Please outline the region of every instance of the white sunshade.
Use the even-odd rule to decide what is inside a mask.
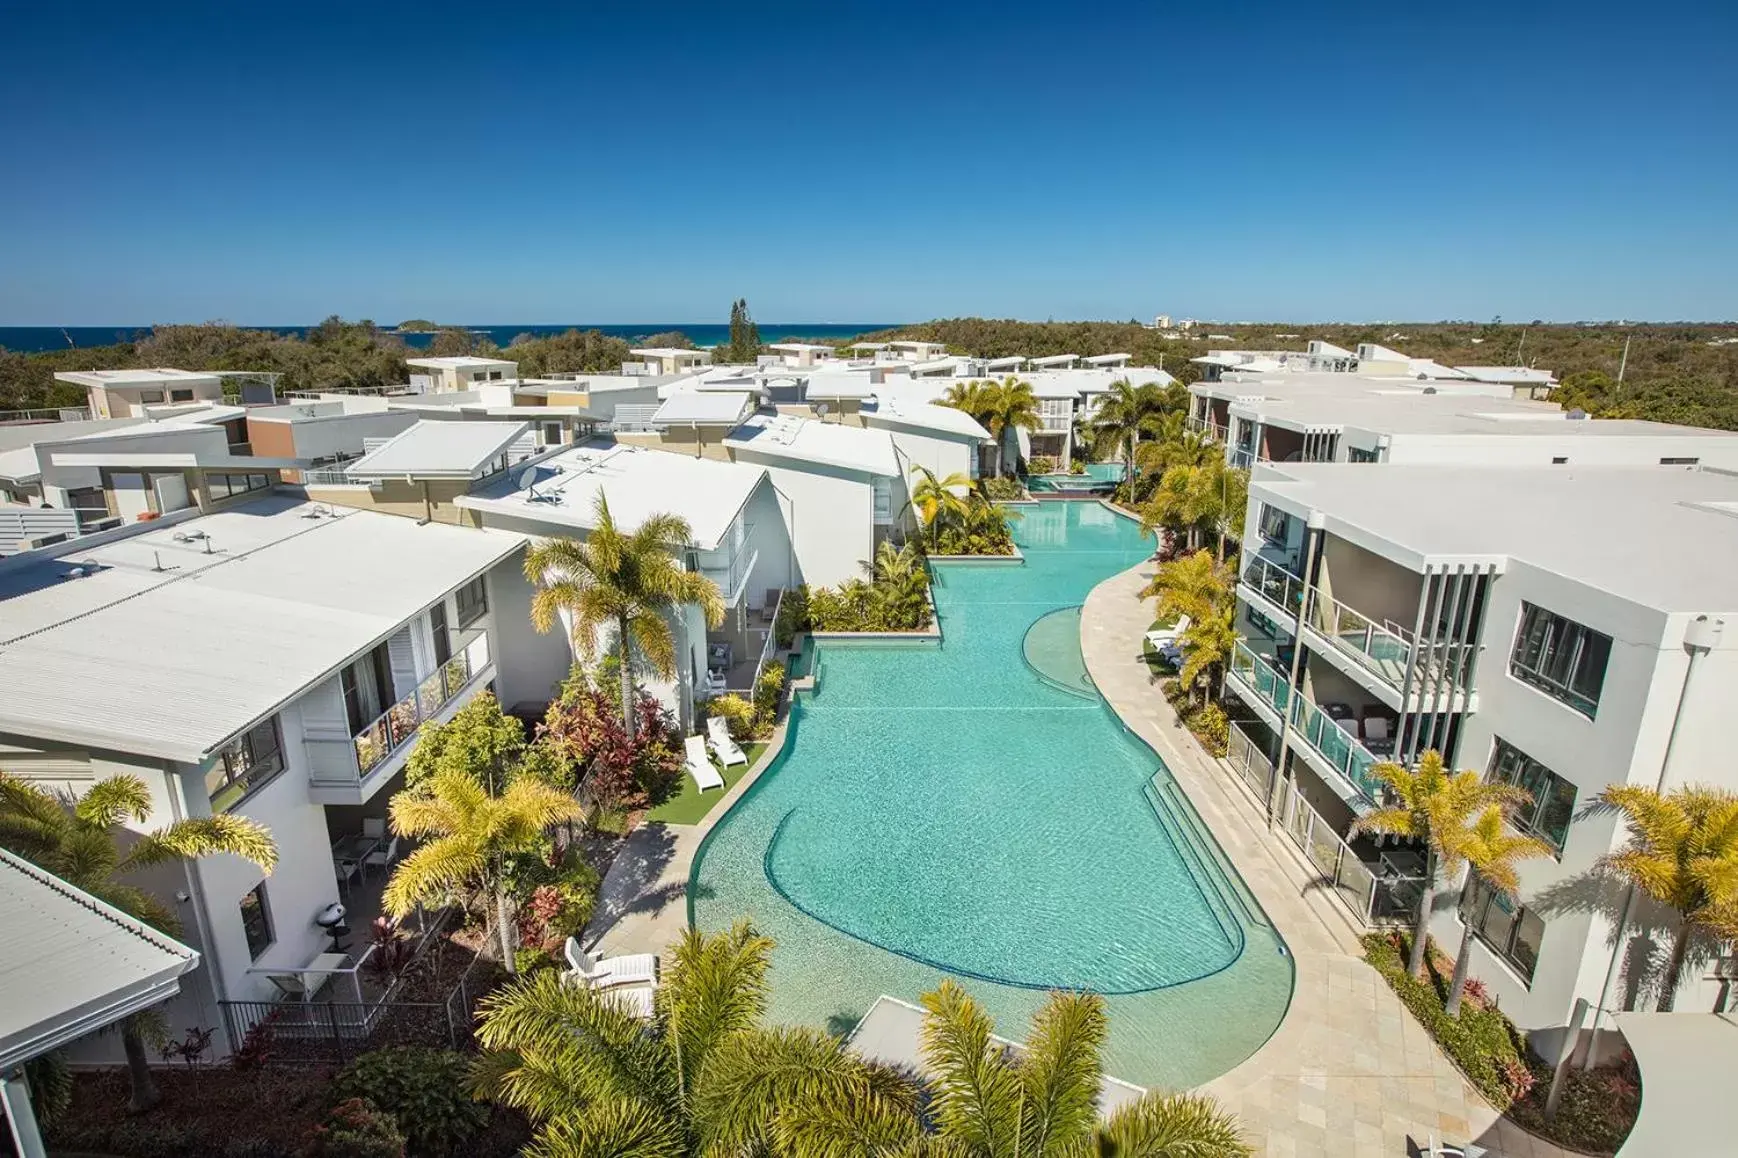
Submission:
[[[889,394],[878,394],[876,409],[863,411],[865,420],[873,424],[887,423],[911,429],[961,436],[978,441],[988,441],[992,435],[966,412],[951,407],[941,406]]]
[[[1111,353],[1107,354],[1086,357],[1083,361],[1089,366],[1104,366],[1125,364],[1132,360],[1132,356],[1125,353]]]
[[[990,370],[1018,368],[1026,363],[1027,359],[1023,356],[1010,356],[991,359],[985,362],[985,369]]]
[[[495,422],[458,419],[420,421],[346,468],[349,476],[363,479],[415,477],[470,478],[484,472],[530,430],[527,423],[514,421]]]
[[[1079,356],[1074,354],[1059,354],[1049,356],[1037,357],[1030,359],[1030,364],[1036,367],[1045,367],[1069,365],[1079,360]]]

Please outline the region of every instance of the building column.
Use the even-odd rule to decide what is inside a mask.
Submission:
[[[33,1110],[24,1073],[21,1067],[0,1076],[0,1102],[4,1102],[4,1111],[15,1147],[22,1158],[45,1158],[46,1153]]]

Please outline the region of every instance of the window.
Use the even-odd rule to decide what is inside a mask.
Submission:
[[[1567,456],[1554,456],[1552,459],[1552,465],[1560,465],[1567,464],[1568,460]]]
[[[170,389],[169,395],[171,402],[190,402],[194,401],[194,391],[189,388]]]
[[[1497,738],[1488,776],[1494,782],[1516,785],[1529,793],[1533,800],[1514,814],[1513,819],[1518,827],[1553,844],[1560,852],[1564,847],[1575,804],[1577,792],[1575,786],[1502,739]]]
[[[141,390],[139,398],[141,404],[155,404],[164,402],[164,394],[162,390]]]
[[[1290,539],[1290,517],[1285,511],[1270,505],[1262,504],[1259,522],[1259,532],[1262,538],[1270,542],[1285,543]]]
[[[451,657],[451,645],[445,600],[430,608],[430,623],[434,654],[437,666],[444,665]]]
[[[1348,463],[1376,463],[1380,461],[1380,455],[1378,449],[1367,449],[1356,447],[1348,447],[1347,458]]]
[[[1699,457],[1663,457],[1659,459],[1659,465],[1695,465],[1699,464]]]
[[[481,576],[458,589],[455,599],[458,626],[461,630],[469,626],[484,614],[488,609],[485,580]]]
[[[490,371],[488,374],[488,381],[495,381],[502,380],[504,376],[504,371]]]
[[[1460,918],[1474,934],[1512,967],[1530,984],[1536,967],[1545,924],[1539,916],[1493,888],[1476,874],[1471,873],[1461,896]]]
[[[892,479],[882,476],[874,476],[873,481],[873,517],[875,522],[880,523],[890,522],[892,515]]]
[[[1521,621],[1510,662],[1511,675],[1536,687],[1590,718],[1595,716],[1612,644],[1610,637],[1531,604],[1523,603]]]
[[[265,886],[263,882],[241,898],[240,909],[243,926],[252,959],[257,961],[272,944],[274,940],[265,892]]]
[[[213,473],[205,476],[208,490],[213,500],[242,495],[255,491],[269,489],[272,484],[269,476],[262,474],[225,474]]]
[[[277,718],[274,716],[251,729],[218,752],[211,767],[206,771],[206,786],[214,813],[227,811],[284,768]]]

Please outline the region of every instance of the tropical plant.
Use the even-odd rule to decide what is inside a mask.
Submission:
[[[755,705],[739,693],[726,693],[707,700],[706,711],[708,716],[724,720],[732,738],[740,742],[751,739],[756,731],[757,713]]]
[[[909,544],[896,547],[890,540],[883,540],[877,547],[874,559],[864,565],[870,576],[875,599],[889,621],[904,621],[922,618],[927,613],[929,577],[923,556]]]
[[[753,690],[755,717],[755,731],[757,735],[763,735],[770,731],[776,718],[779,703],[783,695],[787,668],[779,661],[770,661],[765,666],[756,680]]]
[[[11,775],[0,773],[0,846],[170,937],[180,936],[181,926],[174,912],[157,897],[127,880],[133,873],[158,866],[228,853],[252,862],[269,875],[277,863],[277,849],[269,832],[258,822],[230,813],[178,820],[143,833],[120,830],[126,822],[145,823],[152,815],[151,793],[143,779],[130,774],[99,780],[69,808],[64,798]],[[146,1039],[163,1037],[161,1017],[149,1011],[123,1019],[120,1030],[129,1073],[131,1109],[146,1110],[162,1099],[146,1057]]]
[[[479,1093],[525,1112],[534,1125],[533,1154],[549,1156],[638,1155],[648,1158],[676,1158],[688,1154],[867,1153],[867,1149],[835,1149],[816,1146],[823,1132],[849,1135],[878,1122],[908,1138],[915,1137],[917,1091],[908,1080],[857,1058],[836,1038],[814,1028],[763,1028],[771,942],[744,924],[710,937],[689,928],[666,956],[650,1024],[637,1018],[607,992],[566,983],[557,971],[543,970],[508,985],[482,1000],[477,1038],[484,1051],[476,1068]]]
[[[1112,383],[1109,391],[1100,401],[1090,421],[1092,455],[1101,461],[1114,457],[1125,465],[1125,477],[1132,476],[1136,464],[1135,449],[1143,439],[1177,437],[1183,433],[1182,416],[1188,405],[1187,391],[1181,388],[1180,400],[1173,389],[1152,382],[1134,386],[1127,378]],[[1176,418],[1175,425],[1168,425],[1166,419]]]
[[[1422,977],[1430,916],[1443,875],[1454,876],[1465,862],[1468,835],[1474,820],[1492,806],[1514,808],[1531,799],[1528,793],[1516,786],[1486,781],[1474,770],[1449,771],[1438,751],[1429,749],[1420,756],[1416,769],[1410,770],[1391,762],[1376,764],[1370,770],[1387,788],[1394,802],[1360,817],[1353,826],[1353,832],[1378,832],[1412,838],[1422,845],[1426,862],[1408,969],[1411,973]]]
[[[1215,458],[1200,466],[1175,465],[1168,468],[1148,496],[1140,512],[1143,529],[1149,532],[1160,527],[1186,537],[1191,548],[1198,546],[1203,534],[1216,534],[1218,558],[1225,558],[1227,540],[1241,524],[1248,503],[1248,472],[1226,466],[1222,460]]]
[[[547,773],[538,771],[538,778],[604,806],[622,805],[635,791],[657,796],[680,774],[681,760],[674,720],[657,700],[643,692],[638,692],[633,728],[625,724],[613,697],[578,669],[562,686],[537,729],[537,739],[521,768],[528,771],[547,762],[529,758],[542,751],[552,754]]]
[[[406,766],[406,788],[417,788],[443,770],[458,770],[479,779],[492,792],[504,785],[521,760],[526,747],[523,727],[519,720],[505,713],[492,692],[485,691],[466,704],[447,722],[423,724]]]
[[[1519,890],[1518,864],[1521,860],[1553,856],[1554,850],[1550,844],[1535,837],[1512,831],[1502,807],[1494,803],[1486,806],[1459,835],[1458,852],[1471,871],[1493,889],[1512,900]],[[1445,1012],[1451,1017],[1458,1016],[1467,986],[1473,936],[1472,921],[1464,922],[1451,983],[1445,1002]]]
[[[527,776],[512,777],[504,788],[493,788],[462,769],[441,769],[419,789],[400,792],[391,799],[390,814],[394,832],[401,837],[430,838],[397,864],[383,894],[383,907],[399,921],[420,904],[433,904],[456,892],[471,891],[491,903],[504,969],[514,972],[514,924],[508,874],[510,857],[535,850],[545,830],[556,823],[578,819],[582,811],[570,795]]]
[[[323,1122],[313,1127],[303,1151],[303,1158],[404,1158],[406,1139],[393,1116],[378,1109],[363,1098],[349,1098],[333,1106]]]
[[[1208,551],[1200,550],[1159,565],[1149,583],[1137,594],[1140,599],[1157,598],[1156,610],[1161,618],[1175,618],[1186,615],[1192,620],[1205,617],[1217,608],[1231,604],[1234,579],[1230,571]]]
[[[911,487],[906,509],[916,514],[920,527],[920,535],[927,539],[932,549],[937,545],[942,528],[962,517],[967,505],[966,497],[971,488],[971,480],[959,471],[940,479],[926,467],[914,465],[911,474],[918,481]]]
[[[1606,857],[1604,863],[1641,892],[1677,912],[1679,920],[1663,974],[1658,1008],[1661,1012],[1672,1011],[1691,935],[1698,930],[1726,939],[1738,937],[1738,796],[1727,790],[1699,785],[1683,786],[1664,793],[1637,785],[1617,785],[1606,789],[1598,798],[1601,806],[1622,812],[1630,835],[1626,847]]]
[[[1185,688],[1199,691],[1203,705],[1217,697],[1224,673],[1240,637],[1234,627],[1235,607],[1226,605],[1210,609],[1201,617],[1192,617],[1189,625],[1179,636],[1178,643],[1184,659],[1178,678]]]
[[[1000,383],[988,383],[983,398],[983,417],[979,419],[995,440],[998,452],[996,474],[1016,474],[1018,468],[1017,431],[1023,429],[1029,432],[1036,432],[1042,429],[1041,409],[1030,384],[1010,376]]]
[[[487,1122],[487,1110],[469,1097],[469,1064],[465,1055],[454,1051],[414,1047],[393,1047],[362,1054],[334,1075],[328,1096],[335,1107],[357,1098],[393,1118],[416,1155],[440,1156],[456,1153]]]
[[[661,678],[674,679],[677,667],[676,646],[668,617],[684,604],[697,604],[711,627],[722,625],[726,607],[717,586],[699,573],[683,570],[679,557],[693,535],[687,521],[673,514],[652,513],[631,533],[619,529],[601,492],[595,506],[595,526],[583,542],[559,538],[540,541],[527,552],[524,568],[527,579],[538,587],[531,604],[531,618],[538,631],[550,631],[564,613],[571,617],[571,634],[576,653],[589,662],[596,656],[599,632],[613,628],[619,668],[621,711],[631,740],[634,728],[634,688],[631,660],[635,651]]]
[[[1017,1053],[995,1040],[991,1019],[951,978],[922,999],[926,1013],[921,1045],[933,1079],[929,1114],[937,1125],[936,1152],[986,1158],[1071,1158],[1086,1154],[1188,1158],[1243,1158],[1253,1152],[1241,1136],[1234,1118],[1205,1096],[1148,1094],[1100,1122],[1097,1105],[1102,1080],[1101,1051],[1109,1027],[1103,998],[1089,993],[1054,992],[1035,1016],[1024,1052]]]

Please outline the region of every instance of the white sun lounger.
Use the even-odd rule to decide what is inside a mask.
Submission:
[[[699,790],[704,791],[711,788],[725,788],[725,782],[707,756],[705,739],[698,735],[692,735],[685,739],[686,766],[688,771],[693,778]]]
[[[654,998],[655,986],[648,984],[611,988],[605,992],[606,998],[631,1015],[642,1020],[650,1020],[654,1015],[655,1007]]]
[[[1163,651],[1167,644],[1175,646],[1176,642],[1191,626],[1190,616],[1184,615],[1179,617],[1174,627],[1155,629],[1145,633],[1145,639],[1156,650]]]
[[[591,988],[606,988],[618,985],[654,983],[656,979],[657,967],[655,955],[649,953],[629,954],[597,959],[584,950],[577,938],[571,936],[566,939],[565,955],[571,969],[571,976]]]
[[[737,764],[747,764],[748,760],[745,754],[731,737],[727,721],[720,717],[714,716],[707,719],[708,736],[712,750],[722,764],[727,767]]]

